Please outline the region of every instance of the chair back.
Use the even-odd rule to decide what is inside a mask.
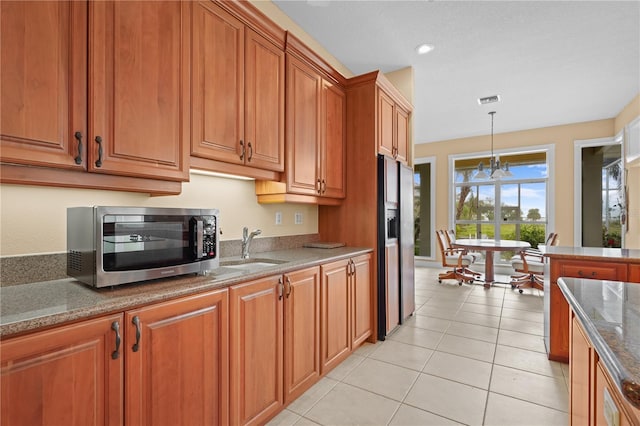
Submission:
[[[448,248],[452,248],[451,247],[452,242],[456,239],[455,232],[452,230],[447,230],[446,229],[445,234],[447,240]]]
[[[442,259],[442,262],[443,266],[448,266],[446,259],[446,251],[448,247],[447,243],[446,242],[446,236],[444,231],[442,230],[437,230],[436,233],[438,244],[440,251]]]

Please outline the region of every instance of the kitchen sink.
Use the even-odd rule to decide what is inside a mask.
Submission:
[[[220,267],[239,269],[251,271],[251,272],[285,263],[287,263],[287,261],[273,259],[255,258],[250,258],[248,259],[237,259],[224,261],[220,262]]]

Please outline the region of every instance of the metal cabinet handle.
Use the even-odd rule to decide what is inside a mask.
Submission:
[[[100,136],[96,136],[95,141],[98,145],[98,158],[95,163],[96,167],[100,167],[102,166],[103,148],[102,143],[102,139]]]
[[[134,345],[132,347],[133,352],[137,352],[139,350],[139,346],[141,338],[141,336],[140,321],[138,316],[134,316],[132,320],[132,322],[135,326],[136,330],[136,341]]]
[[[245,155],[245,146],[243,140],[240,140],[240,145],[241,149],[240,160],[244,161]]]
[[[251,162],[253,154],[253,150],[251,142],[249,142],[248,145],[249,153],[247,161]]]
[[[288,283],[288,289],[286,293],[286,296],[288,299],[292,291],[292,285],[289,277],[287,275],[286,280],[287,285]]]
[[[82,164],[82,133],[78,131],[74,133],[75,140],[76,139],[78,143],[77,151],[78,149],[78,154],[74,159],[76,164]]]
[[[321,192],[324,194],[326,191],[326,182],[323,178],[321,184]]]
[[[320,194],[321,194],[321,179],[317,179],[317,193]]]
[[[278,285],[278,300],[282,300],[283,294],[283,289],[284,285],[282,281],[282,278],[279,278]]]
[[[589,276],[589,274],[585,274],[581,269],[580,271],[579,269],[578,274],[580,277],[584,277]],[[597,272],[596,271],[592,271],[590,275],[591,277],[595,277],[597,276]]]
[[[116,338],[115,341],[115,350],[112,352],[111,357],[114,360],[119,358],[119,351],[121,343],[120,328],[118,320],[111,323],[111,329],[115,331]]]

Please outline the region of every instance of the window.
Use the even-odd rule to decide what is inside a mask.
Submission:
[[[548,169],[546,152],[501,155],[502,164],[508,163],[512,176],[504,177],[498,180],[476,178],[478,163],[489,164],[488,158],[470,158],[454,160],[454,177],[455,193],[453,210],[456,235],[462,238],[510,239],[527,241],[534,247],[545,241],[547,232]],[[508,261],[514,253],[508,252],[501,252],[501,261]]]

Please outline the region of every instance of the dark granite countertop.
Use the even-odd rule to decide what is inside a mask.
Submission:
[[[601,248],[595,247],[581,247],[559,246],[546,246],[544,252],[544,256],[552,258],[584,260],[598,260],[600,261],[605,260],[615,262],[636,263],[640,263],[640,249]]]
[[[270,266],[252,267],[239,265],[235,267],[222,266],[205,275],[190,275],[123,285],[110,288],[95,289],[72,278],[0,287],[0,336],[4,337],[48,327],[68,322],[125,310],[144,305],[200,292],[222,288],[261,277],[284,273],[366,253],[373,250],[365,248],[341,247],[332,249],[303,248],[257,253],[253,255],[254,260],[272,260],[283,262]],[[240,260],[236,258],[221,258],[221,265]]]
[[[640,409],[640,284],[573,278],[559,278],[558,284],[572,309],[580,321],[600,358],[622,393],[632,405]]]

